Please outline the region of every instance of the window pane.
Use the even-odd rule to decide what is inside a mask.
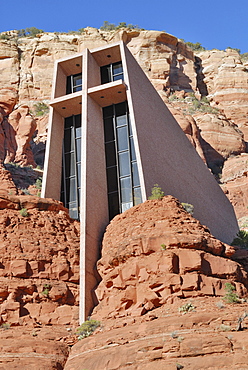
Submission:
[[[112,219],[115,215],[119,214],[120,210],[119,209],[119,202],[118,193],[116,192],[108,195],[109,211],[109,218]]]
[[[127,107],[126,102],[121,103],[117,104],[115,106],[115,112],[116,116],[121,116],[125,115],[127,111]]]
[[[113,123],[113,119],[112,117],[110,118],[105,118],[104,121],[104,130],[105,142],[112,141],[114,140],[114,130]]]
[[[81,128],[81,114],[76,115],[74,117],[75,127],[77,128]]]
[[[112,167],[107,169],[107,178],[108,192],[113,192],[118,190],[117,177],[117,169],[116,167]]]
[[[72,117],[67,117],[69,118],[65,118],[64,128],[67,129],[73,126],[73,121]]]
[[[70,94],[72,91],[72,85],[71,78],[72,80],[71,76],[67,76],[66,90],[66,94]]]
[[[70,177],[75,175],[75,160],[74,153],[69,153],[65,155],[65,174],[66,178]]]
[[[132,201],[132,195],[131,178],[129,177],[127,177],[120,180],[121,194],[121,203],[127,203]]]
[[[136,187],[138,188],[134,188],[134,205],[140,204],[142,202],[141,189],[140,187]]]
[[[82,75],[80,74],[81,75],[77,75],[73,76],[73,86],[75,87],[81,85],[82,85]]]
[[[105,66],[101,67],[100,72],[101,70],[101,84],[107,83],[111,81],[110,65]]]
[[[134,161],[136,160],[136,155],[134,147],[133,137],[131,137],[130,140],[131,157],[131,160]]]
[[[127,125],[127,119],[126,115],[124,115],[116,117],[116,126],[118,127],[120,126]]]
[[[138,171],[137,162],[133,162],[135,163],[132,163],[132,168],[133,182],[133,186],[139,186],[140,184]]]
[[[75,177],[71,177],[73,178],[70,178],[69,187],[70,185],[69,194],[69,202],[76,201],[77,197],[76,196],[76,181]]]
[[[118,151],[127,150],[128,150],[128,141],[127,130],[127,126],[124,126],[117,129],[117,135]]]
[[[71,218],[77,219],[78,217],[78,211],[77,202],[70,202],[68,206],[69,210],[69,214]]]
[[[120,177],[121,177],[125,176],[130,175],[130,161],[128,152],[122,152],[124,153],[119,153],[119,167]]]
[[[115,142],[110,142],[105,144],[106,162],[106,167],[115,166],[116,164],[116,155],[115,146]]]
[[[127,210],[128,209],[130,209],[133,205],[133,203],[131,202],[127,202],[129,203],[122,203],[121,206],[121,212],[123,212]]]
[[[120,61],[119,63],[113,64],[113,75],[118,74],[123,72],[123,69],[122,64]]]
[[[109,117],[113,117],[113,105],[109,106],[103,108],[103,117],[105,118]]]
[[[81,139],[82,138],[76,140],[76,150],[77,158],[77,162],[81,161]]]
[[[122,79],[123,81],[123,74],[121,74],[113,76],[113,81],[120,80]]]
[[[78,163],[77,165],[77,169],[78,183],[78,187],[81,187],[81,163]]]
[[[75,130],[76,138],[81,138],[81,127],[76,127]]]
[[[82,90],[82,85],[77,86],[73,87],[73,92],[77,92]]]

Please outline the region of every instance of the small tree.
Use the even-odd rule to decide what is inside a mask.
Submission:
[[[149,198],[149,200],[159,199],[160,200],[165,196],[164,191],[163,193],[161,186],[160,188],[158,184],[154,184],[154,187],[152,189],[152,194]]]
[[[236,292],[236,290],[235,286],[230,283],[226,283],[225,285],[225,289],[226,293],[223,299],[226,303],[240,303],[240,300]]]
[[[244,230],[240,230],[237,234],[237,238],[236,236],[231,244],[233,246],[238,246],[242,248],[247,248],[248,250],[248,232]]]

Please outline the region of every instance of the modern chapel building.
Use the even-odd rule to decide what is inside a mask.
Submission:
[[[180,200],[194,205],[194,216],[210,229],[211,233],[222,241],[230,243],[239,228],[232,206],[184,133],[124,43],[119,42],[114,44],[92,50],[85,49],[82,53],[56,61],[52,93],[42,192],[42,196],[61,200],[68,209],[72,218],[80,219],[81,225],[80,264],[80,321],[84,321],[96,303],[93,292],[97,284],[96,263],[100,255],[101,240],[106,226],[115,215],[147,199],[154,184],[159,184],[165,193],[173,195]]]

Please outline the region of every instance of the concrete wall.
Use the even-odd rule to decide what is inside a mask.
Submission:
[[[107,188],[105,158],[104,137],[102,114],[101,107],[88,96],[83,95],[82,116],[82,189],[80,220],[81,224],[80,261],[80,322],[84,321],[90,313],[96,303],[93,292],[99,280],[96,271],[96,263],[100,256],[100,251],[102,236],[106,226],[109,222],[108,209]],[[84,71],[85,81],[87,81],[87,75],[91,76],[96,64],[93,67],[93,71],[88,70],[93,66],[87,61],[84,66]],[[93,58],[89,55],[89,59]],[[84,89],[85,93],[88,90]]]
[[[238,230],[237,221],[232,206],[212,175],[195,150],[170,112],[142,70],[128,49],[123,44],[122,48],[126,58],[128,79],[126,82],[129,87],[127,91],[131,118],[133,116],[135,120],[138,144],[136,149],[140,150],[141,166],[144,178],[146,196],[148,197],[151,193],[151,189],[156,182],[161,186],[165,193],[173,195],[182,202],[190,203],[194,205],[194,216],[199,219],[201,223],[209,227],[212,234],[224,242],[230,243]]]
[[[61,179],[62,163],[62,148],[64,132],[64,121],[63,117],[52,108],[50,108],[49,120],[48,131],[48,137],[46,145],[46,149],[44,167],[43,183],[42,188],[41,197],[52,198],[59,200],[60,198]]]

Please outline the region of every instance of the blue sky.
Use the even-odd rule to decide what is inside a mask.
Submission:
[[[248,0],[209,0],[205,1],[195,0],[127,0],[123,1],[113,0],[12,0],[5,1],[2,0],[1,13],[0,32],[15,29],[34,27],[50,32],[54,31],[65,32],[89,26],[99,28],[105,20],[116,24],[123,22],[134,24],[146,29],[163,30],[177,37],[194,43],[199,42],[208,49],[216,48],[223,49],[230,47],[241,49],[241,53],[248,52],[248,29],[247,25],[248,5]]]

